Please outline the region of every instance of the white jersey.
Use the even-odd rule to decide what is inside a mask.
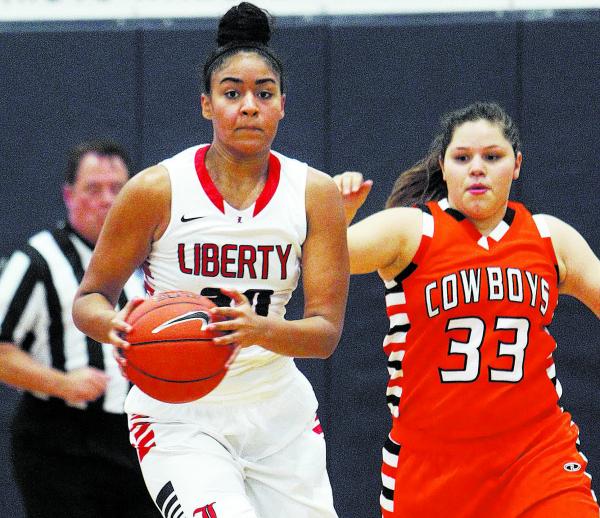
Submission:
[[[246,294],[258,314],[284,318],[285,307],[298,283],[302,248],[307,232],[305,194],[308,165],[274,152],[270,155],[268,176],[264,189],[252,206],[241,211],[229,205],[217,190],[206,169],[204,159],[209,146],[201,145],[187,149],[162,163],[168,171],[171,185],[171,209],[170,222],[161,238],[154,242],[144,267],[146,289],[149,294],[170,290],[184,290],[205,295],[221,306],[230,304],[230,300],[222,295],[219,288],[230,288]],[[230,399],[251,398],[272,390],[294,370],[293,360],[256,345],[241,350],[222,383],[201,401],[205,403]],[[140,406],[133,401],[149,398],[134,386],[127,411],[148,413],[147,405]]]

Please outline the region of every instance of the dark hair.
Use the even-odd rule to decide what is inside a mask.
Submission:
[[[279,78],[281,92],[284,93],[284,75],[282,62],[268,45],[271,37],[273,22],[273,18],[268,12],[248,2],[243,2],[228,10],[220,20],[218,29],[217,42],[218,47],[210,54],[205,63],[203,73],[204,92],[209,94],[211,90],[211,81],[213,73],[219,69],[229,57],[239,52],[248,51],[254,52],[262,56]]]
[[[103,156],[117,156],[121,158],[125,164],[129,175],[131,175],[130,170],[130,162],[128,154],[121,145],[114,141],[106,139],[98,139],[80,143],[69,150],[67,158],[67,165],[65,173],[65,183],[71,185],[75,184],[77,177],[77,172],[81,161],[86,154],[93,153]]]
[[[503,132],[504,137],[510,142],[516,156],[521,149],[521,144],[518,129],[512,119],[499,104],[492,102],[476,102],[466,107],[447,113],[441,119],[441,131],[434,139],[426,156],[400,175],[393,186],[392,191],[386,202],[386,207],[415,206],[431,200],[438,200],[447,196],[447,188],[439,163],[443,158],[457,128],[464,123],[482,120],[498,125]]]

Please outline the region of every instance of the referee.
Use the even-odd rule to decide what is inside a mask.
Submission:
[[[145,488],[133,447],[129,444],[127,422],[122,406],[130,385],[122,376],[109,345],[102,345],[81,334],[72,323],[71,308],[73,299],[108,211],[119,191],[129,178],[127,154],[121,146],[111,141],[94,141],[80,144],[69,152],[63,196],[67,209],[68,221],[34,235],[23,249],[14,252],[0,275],[0,381],[25,391],[16,411],[12,428],[12,459],[15,478],[21,492],[28,518],[143,518],[160,516]],[[119,301],[121,307],[131,297],[144,295],[141,278],[134,276],[127,283]]]

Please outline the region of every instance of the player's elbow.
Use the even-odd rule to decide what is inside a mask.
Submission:
[[[325,335],[324,339],[320,343],[320,345],[317,349],[316,357],[322,359],[326,359],[332,356],[338,345],[341,337],[342,326],[340,325],[329,324],[327,329]]]

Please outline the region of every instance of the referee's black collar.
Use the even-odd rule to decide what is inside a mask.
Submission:
[[[72,227],[68,221],[63,221],[59,224],[59,228],[63,228],[68,232],[72,234],[73,234],[85,244],[92,250],[94,250],[95,246],[95,245],[85,238]]]

